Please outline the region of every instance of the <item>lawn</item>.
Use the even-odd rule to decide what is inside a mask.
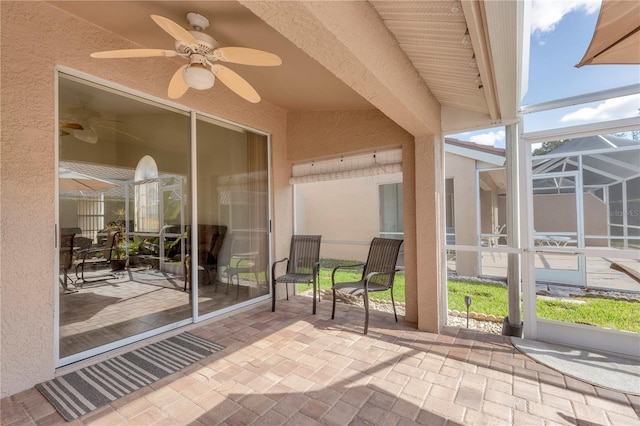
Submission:
[[[559,321],[592,325],[607,328],[636,332],[640,332],[640,303],[596,297],[575,297],[572,301],[537,299],[537,314],[539,318],[551,319]],[[480,283],[448,280],[448,309],[466,313],[465,296],[470,294],[472,302],[469,311],[504,318],[508,313],[508,299],[506,286],[498,284]],[[342,261],[323,259],[321,264],[320,275],[320,289],[331,289],[331,273],[335,265],[342,264]],[[401,273],[396,275],[394,286],[394,297],[396,302],[405,302],[405,275]],[[361,276],[361,269],[356,269],[349,271],[341,270],[336,275],[336,281],[350,281],[359,280]],[[373,295],[376,299],[390,300],[389,292],[380,292]],[[312,286],[301,286],[300,290],[310,289]]]

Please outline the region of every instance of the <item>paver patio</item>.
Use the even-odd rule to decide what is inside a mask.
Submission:
[[[596,387],[560,374],[530,359],[515,349],[507,337],[448,327],[442,335],[420,332],[401,321],[396,324],[391,314],[372,312],[369,335],[362,335],[363,310],[356,306],[338,305],[335,321],[330,320],[331,304],[323,300],[315,317],[311,315],[311,301],[308,297],[298,296],[278,304],[276,313],[271,313],[267,303],[194,328],[191,332],[226,346],[223,350],[185,369],[70,423],[65,422],[37,390],[31,389],[2,400],[2,425],[32,424],[169,425],[252,424],[327,425],[366,424],[394,425],[401,424],[510,424],[525,425],[570,424],[593,425],[640,425],[640,397]]]

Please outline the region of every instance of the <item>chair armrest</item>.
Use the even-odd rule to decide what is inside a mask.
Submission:
[[[354,264],[344,265],[339,265],[335,267],[334,268],[331,275],[332,285],[335,284],[335,273],[336,273],[338,269],[343,269],[366,266],[365,265],[365,263],[358,263]]]
[[[283,258],[283,259],[273,262],[271,270],[271,276],[272,280],[275,280],[275,273],[276,265],[285,261],[288,261],[288,258]]]
[[[364,280],[364,288],[366,292],[368,289],[368,284],[371,279],[372,278],[377,275],[379,275],[394,274],[398,269],[397,267],[390,271],[384,271],[372,272],[367,275]],[[392,280],[389,286],[390,289],[393,285],[393,280]]]
[[[253,259],[244,257],[246,258],[236,258],[234,268],[239,268],[242,263],[245,262],[249,263],[250,264],[252,263]],[[233,260],[233,255],[232,258]],[[230,263],[231,265],[231,260]]]
[[[317,276],[319,281],[319,279],[320,261],[316,262],[315,262],[313,266],[313,274],[314,280],[315,280]]]
[[[78,250],[77,255],[78,259],[80,259],[84,260],[88,258],[90,258],[93,256],[88,256],[93,253],[104,252],[106,249],[103,247],[91,247],[93,248],[89,248],[82,250]]]

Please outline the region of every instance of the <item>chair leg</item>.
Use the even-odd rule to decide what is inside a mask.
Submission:
[[[315,276],[312,283],[313,287],[313,295],[312,310],[312,314],[315,315],[316,313],[316,281]]]
[[[368,334],[369,311],[369,303],[368,292],[365,291],[363,296],[364,298],[365,315],[364,334]]]
[[[84,276],[84,261],[82,264],[78,264],[76,267],[76,271],[75,271],[77,279],[77,281],[81,281],[81,283],[80,285],[82,289],[85,281]],[[78,268],[80,268],[81,272],[81,274],[79,278],[78,276]]]
[[[331,319],[333,320],[335,317],[336,298],[336,290],[334,289],[332,289],[333,296],[332,305],[332,314]]]
[[[390,294],[391,292],[391,297],[392,303],[395,319],[396,322],[398,322],[398,320],[396,310],[394,298],[393,294],[393,290],[391,288]]]
[[[276,294],[276,283],[275,278],[272,277],[272,312],[275,312],[275,308],[276,300],[275,302]]]
[[[228,294],[228,292],[230,284],[232,284],[233,280],[233,275],[227,273],[227,285],[226,289],[225,294]]]
[[[285,283],[286,289],[286,300],[289,300],[288,285],[288,283]]]

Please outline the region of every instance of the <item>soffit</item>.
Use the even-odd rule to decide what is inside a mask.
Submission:
[[[478,67],[469,65],[475,52],[470,41],[466,46],[462,42],[467,26],[462,7],[458,5],[458,11],[452,11],[453,0],[440,0],[438,1],[371,1],[371,3],[412,63],[442,106],[484,113],[488,112],[484,91],[476,81],[479,73]]]

